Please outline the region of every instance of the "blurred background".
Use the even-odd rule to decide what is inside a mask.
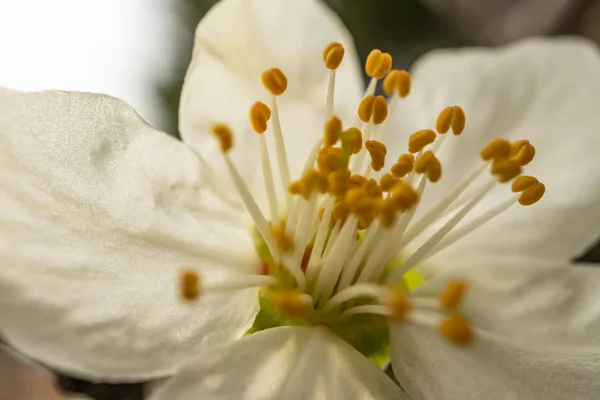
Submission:
[[[194,28],[202,16],[218,0],[0,0],[0,85],[21,90],[64,89],[105,93],[127,100],[151,125],[177,136],[177,106],[184,74],[190,59]],[[526,36],[570,34],[584,36],[600,43],[600,0],[326,0],[331,8],[337,12],[353,35],[360,57],[364,60],[371,49],[377,47],[393,55],[395,68],[410,69],[411,64],[422,54],[434,48],[469,46],[498,46]],[[126,385],[99,385],[64,376],[57,376],[16,356],[0,345],[0,400],[54,400],[72,398],[72,393],[100,400],[138,400],[143,398],[145,383]],[[582,259],[600,262],[600,245]]]

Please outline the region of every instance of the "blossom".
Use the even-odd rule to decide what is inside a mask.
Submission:
[[[147,126],[126,104],[108,96],[61,92],[23,93],[0,91],[1,204],[0,333],[21,352],[65,372],[98,380],[149,379],[179,373],[155,394],[157,399],[216,398],[423,398],[448,399],[511,398],[588,399],[600,391],[595,375],[599,367],[596,270],[572,265],[571,260],[597,238],[599,168],[591,152],[598,146],[600,118],[594,110],[600,86],[597,49],[580,39],[530,40],[502,49],[433,52],[418,62],[412,75],[391,69],[391,57],[375,49],[364,66],[372,81],[364,92],[351,37],[329,10],[319,1],[223,0],[198,25],[194,52],[180,101],[182,143]],[[380,370],[390,360],[403,391]],[[391,100],[373,95],[380,79]]]

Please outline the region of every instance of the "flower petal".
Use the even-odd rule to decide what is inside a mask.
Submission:
[[[335,112],[345,117],[354,116],[362,91],[362,82],[356,53],[351,36],[337,17],[321,0],[301,0],[290,2],[271,0],[223,0],[216,4],[202,20],[197,27],[192,61],[188,70],[181,97],[180,116],[180,131],[184,140],[193,145],[208,156],[216,151],[214,141],[208,133],[209,126],[216,122],[228,123],[236,134],[236,147],[232,153],[240,169],[250,180],[260,165],[257,141],[248,121],[249,107],[259,99],[271,107],[270,96],[261,83],[261,72],[273,67],[280,68],[288,78],[288,89],[278,100],[282,126],[293,176],[297,176],[310,149],[322,132],[325,121],[325,105],[329,71],[322,61],[322,52],[327,44],[334,41],[342,43],[346,51],[345,58],[337,71],[336,100]]]
[[[407,399],[400,389],[381,371],[361,354],[341,339],[324,328],[280,327],[258,332],[233,343],[216,348],[201,355],[171,380],[156,391],[150,400],[190,400],[199,398],[259,400],[274,399],[300,399],[304,400],[319,399]]]
[[[227,219],[205,200],[207,192],[199,180],[199,164],[193,153],[180,142],[147,126],[131,108],[120,100],[102,95],[68,92],[19,93],[0,89],[0,257],[0,333],[13,345],[28,356],[67,373],[96,380],[137,380],[172,374],[193,349],[240,337],[250,325],[258,307],[256,290],[241,291],[235,294],[207,296],[198,307],[181,304],[177,291],[179,271],[185,266],[197,267],[208,281],[222,278],[256,266],[251,240],[237,213]]]
[[[525,174],[537,176],[546,186],[547,192],[540,202],[530,207],[514,207],[439,255],[440,259],[454,258],[469,252],[499,256],[509,253],[534,255],[552,260],[570,260],[590,246],[600,235],[600,165],[596,160],[596,149],[600,147],[600,116],[596,106],[600,101],[600,59],[597,46],[582,39],[564,38],[560,39],[528,39],[500,49],[473,49],[434,51],[416,63],[411,98],[402,104],[395,116],[397,128],[406,133],[434,126],[437,114],[444,107],[457,104],[463,107],[467,116],[467,127],[461,137],[448,137],[442,149],[443,177],[439,183],[429,185],[422,208],[440,198],[480,164],[479,150],[495,137],[505,137],[510,140],[529,139],[537,149],[536,159],[524,168]],[[509,185],[503,185],[487,196],[477,210],[481,211],[511,196]]]
[[[433,327],[414,324],[392,326],[392,360],[394,371],[402,386],[413,399],[517,399],[542,398],[551,400],[596,398],[600,393],[600,384],[596,378],[600,365],[600,293],[597,289],[600,282],[600,270],[596,267],[566,266],[551,268],[544,266],[533,268],[516,265],[502,267],[498,266],[467,267],[442,273],[414,293],[422,295],[438,293],[443,283],[454,277],[464,277],[469,284],[468,295],[462,311],[473,324],[476,334],[473,345],[462,348],[451,346]]]

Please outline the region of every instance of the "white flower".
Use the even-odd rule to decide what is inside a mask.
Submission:
[[[393,95],[389,107],[374,99],[363,101],[359,120],[356,111],[363,95],[357,59],[348,33],[320,1],[222,0],[198,26],[193,59],[185,83],[180,111],[182,143],[150,128],[126,104],[107,96],[64,92],[20,93],[1,89],[0,110],[0,334],[23,353],[65,372],[98,380],[136,380],[171,375],[193,359],[180,373],[156,393],[156,399],[237,398],[257,399],[390,398],[435,399],[591,399],[600,394],[600,313],[597,269],[571,265],[571,260],[597,239],[600,216],[600,166],[594,157],[599,144],[600,57],[595,47],[578,39],[530,40],[500,50],[435,51],[416,64],[409,98]],[[364,139],[384,140],[387,148],[376,142],[349,159],[355,173],[379,178],[412,143],[418,172],[408,172],[402,184],[388,177],[392,197],[384,200],[375,184],[365,183],[360,190],[347,190],[342,173],[328,176],[330,192],[340,193],[341,203],[322,193],[323,173],[301,173],[305,163],[312,172],[326,120],[328,140],[342,135],[342,150],[321,151],[319,169],[342,164],[357,135],[341,132],[330,117],[332,113],[344,121],[344,129],[357,124]],[[323,64],[322,50],[331,42],[341,42],[346,52],[339,69],[328,70]],[[375,76],[387,71],[388,57],[375,53],[366,68]],[[532,178],[519,177],[513,184],[529,190],[515,196],[509,184],[498,184],[497,178],[514,178],[522,169]],[[462,132],[462,109],[469,119],[461,135],[426,133],[408,138],[422,128]],[[402,391],[374,364],[384,365],[390,357]],[[335,45],[325,54],[334,69],[342,47]],[[407,90],[408,74],[396,72],[396,90]],[[184,302],[175,287],[183,272],[183,295],[198,302]],[[543,193],[542,180],[549,190],[540,203],[523,208],[518,202],[536,202]],[[371,157],[375,166],[385,157],[388,165],[380,172],[371,170]],[[414,168],[409,155],[394,171]],[[339,218],[327,241],[331,213]],[[530,139],[538,153],[530,165],[532,146],[520,139]],[[421,152],[418,141],[436,140]],[[357,241],[357,225],[368,226]],[[510,139],[487,146],[496,136]]]

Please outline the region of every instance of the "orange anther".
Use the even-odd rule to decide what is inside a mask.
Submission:
[[[511,188],[512,192],[516,193],[518,192],[522,192],[539,183],[538,179],[532,176],[523,175],[525,176],[520,176],[515,179],[512,184]]]
[[[388,300],[388,304],[390,311],[390,319],[397,322],[402,322],[406,320],[411,310],[411,305],[408,297],[404,294],[398,291],[394,290],[389,295]]]
[[[505,139],[498,138],[494,139],[480,151],[480,155],[482,159],[486,161],[493,160],[501,160],[509,157],[511,148],[510,143]]]
[[[392,70],[386,77],[383,83],[383,89],[386,94],[390,95],[395,92],[402,98],[406,97],[410,93],[411,85],[411,76],[407,71],[403,70]]]
[[[267,123],[271,116],[271,111],[267,105],[257,100],[250,109],[250,114],[249,114],[251,126],[256,133],[261,134],[265,132],[267,128]]]
[[[340,119],[335,116],[331,116],[325,125],[324,132],[324,146],[333,146],[339,139],[340,135],[342,131],[342,123]]]
[[[323,60],[327,68],[331,70],[334,70],[338,68],[342,61],[345,53],[345,50],[342,44],[335,42],[333,42],[326,46],[323,52]]]
[[[445,288],[440,297],[440,302],[443,308],[448,310],[452,310],[456,309],[463,300],[466,289],[466,283],[462,280],[455,280],[448,282]]]
[[[219,141],[221,149],[223,153],[227,153],[233,146],[233,135],[230,129],[227,125],[223,124],[214,124],[211,129],[212,133],[216,136]]]
[[[506,159],[502,159],[504,160],[494,161],[492,165],[491,172],[494,175],[498,176],[499,182],[504,183],[508,182],[520,175],[521,171],[520,165],[514,161]]]
[[[265,88],[274,96],[278,96],[284,93],[287,87],[288,82],[286,77],[280,69],[276,68],[272,68],[262,73],[262,82]]]
[[[374,171],[380,171],[384,167],[385,163],[385,157],[387,153],[387,147],[382,143],[374,140],[370,140],[365,142],[365,148],[369,153],[371,157],[371,166]]]
[[[391,69],[392,65],[392,57],[387,53],[382,53],[379,49],[375,49],[368,55],[365,66],[365,71],[368,76],[373,78],[380,79],[384,77]]]
[[[180,290],[182,298],[187,301],[192,301],[197,299],[200,295],[200,290],[201,280],[200,275],[196,272],[190,269],[187,269],[182,272],[181,277],[181,283]]]
[[[435,141],[437,135],[434,131],[429,129],[420,130],[412,134],[409,138],[408,151],[411,153],[416,153],[420,151],[425,147]]]
[[[473,341],[474,337],[472,329],[467,319],[463,316],[459,314],[453,314],[443,321],[440,327],[440,331],[442,335],[456,345],[463,346],[470,344]]]

